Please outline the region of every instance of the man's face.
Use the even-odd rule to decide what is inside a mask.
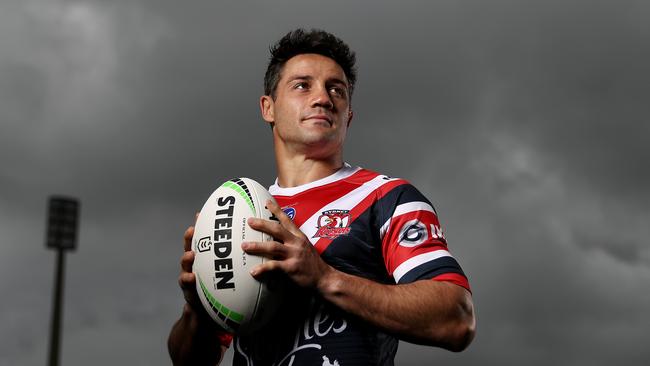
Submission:
[[[290,151],[312,154],[322,157],[341,151],[349,123],[352,117],[348,82],[343,70],[333,59],[317,54],[300,54],[288,60],[281,71],[281,77],[277,85],[275,99],[264,95],[260,101],[263,118],[268,122],[274,123],[274,135],[276,144],[283,144]]]

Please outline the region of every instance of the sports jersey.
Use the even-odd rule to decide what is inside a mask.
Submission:
[[[324,261],[338,270],[384,284],[402,284],[424,279],[450,281],[469,290],[468,281],[458,263],[450,253],[435,210],[429,201],[414,187],[405,180],[390,177],[347,164],[333,175],[298,187],[282,188],[277,182],[268,189],[283,210],[309,239]],[[255,335],[234,339],[234,365],[263,366],[316,365],[321,366],[392,365],[399,341],[364,321],[344,312],[321,297],[313,290],[296,288],[291,289],[291,298],[287,300],[271,325]]]

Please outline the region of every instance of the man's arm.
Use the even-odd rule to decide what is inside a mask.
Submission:
[[[395,285],[385,285],[339,271],[325,263],[306,237],[281,210],[275,203],[268,201],[267,206],[274,215],[279,218],[279,222],[249,218],[249,225],[254,229],[268,233],[281,242],[255,242],[241,244],[245,251],[252,254],[262,255],[273,259],[262,264],[252,270],[251,274],[257,278],[267,271],[280,270],[286,273],[298,286],[316,288],[324,298],[346,311],[388,332],[398,335],[403,339],[411,342],[442,347],[454,351],[460,351],[467,347],[473,338],[475,331],[475,320],[471,296],[467,290],[455,284],[432,280],[422,280],[407,284]]]
[[[194,254],[191,250],[191,241],[194,231],[194,227],[190,227],[184,233],[184,247],[185,251],[181,259],[181,271],[179,277],[179,284],[183,292],[186,303],[185,303],[181,317],[172,327],[168,340],[168,348],[173,364],[177,366],[182,365],[199,365],[214,366],[220,363],[227,347],[220,345],[220,338],[224,336],[224,332],[209,316],[204,310],[196,292],[196,279],[192,271],[192,267],[194,260]]]
[[[461,351],[467,347],[473,339],[475,331],[475,321],[471,296],[467,290],[453,283],[433,280],[420,280],[409,284],[393,285],[386,285],[338,271],[332,268],[319,282],[318,290],[324,297],[344,310],[396,335],[409,342],[441,347],[456,352]]]
[[[207,365],[212,366],[219,365],[226,350],[225,346],[219,344],[218,335],[220,334],[218,330],[212,329],[205,323],[214,322],[210,319],[205,319],[201,320],[201,316],[186,304],[181,317],[173,326],[168,339],[168,348],[173,364],[177,366],[184,365]]]

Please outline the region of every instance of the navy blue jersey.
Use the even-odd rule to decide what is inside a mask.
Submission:
[[[283,210],[310,240],[325,262],[341,271],[388,285],[407,283],[422,279],[448,281],[469,289],[468,281],[456,260],[450,254],[436,213],[430,202],[406,180],[388,177],[362,168],[355,168],[347,165],[333,175],[298,187],[282,188],[275,184],[269,189]],[[316,365],[321,366],[392,365],[399,341],[364,321],[342,311],[319,296],[315,291],[294,288],[273,323],[253,336],[236,338],[233,345],[235,349],[234,365],[263,366]]]

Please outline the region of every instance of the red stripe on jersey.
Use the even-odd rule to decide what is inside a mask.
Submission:
[[[407,180],[397,179],[384,184],[373,191],[356,205],[355,207],[350,210],[350,225],[374,203],[383,197],[393,189],[398,186],[408,184]],[[323,253],[327,248],[331,244],[332,240],[328,238],[320,238],[314,245],[318,252]]]
[[[432,278],[432,280],[440,281],[451,282],[464,288],[471,292],[470,288],[469,283],[466,277],[460,274],[456,273],[446,273],[438,275]]]
[[[293,207],[296,211],[296,215],[293,220],[294,224],[299,227],[314,214],[329,203],[342,197],[354,190],[364,183],[373,179],[380,174],[362,169],[345,179],[335,181],[325,185],[311,188],[292,196],[274,196],[281,208],[286,206]],[[301,201],[300,199],[302,195],[308,195],[308,199]],[[315,193],[316,189],[319,192]]]
[[[382,251],[387,271],[392,275],[395,269],[405,261],[420,254],[431,252],[442,249],[447,250],[447,246],[445,242],[432,236],[431,224],[439,227],[439,222],[437,217],[432,211],[423,211],[419,210],[410,212],[391,218],[390,227],[384,237],[382,244]],[[427,238],[420,244],[413,246],[399,245],[401,231],[404,225],[413,220],[419,220],[426,228],[426,232]]]

